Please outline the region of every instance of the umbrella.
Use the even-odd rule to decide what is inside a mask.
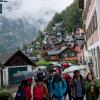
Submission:
[[[75,64],[69,63],[68,62],[69,66],[71,66]]]
[[[46,66],[40,66],[35,69],[42,69],[43,70],[47,68]]]
[[[31,71],[22,71],[15,73],[10,79],[10,81],[20,81],[28,79],[33,77],[34,75],[35,74]]]
[[[58,62],[51,62],[51,64],[56,65],[54,64],[58,64]]]
[[[51,62],[52,65],[53,63],[53,67],[62,67],[61,64],[60,64],[57,62]]]
[[[61,65],[65,68],[68,68],[69,66],[69,64],[68,63],[64,63]]]
[[[76,70],[79,70],[86,69],[86,67],[87,66],[83,65],[78,66],[80,65],[76,65],[72,66],[64,70],[63,73],[67,73],[72,72]]]
[[[59,64],[55,64],[52,66],[57,67],[62,67],[61,64],[57,63]]]

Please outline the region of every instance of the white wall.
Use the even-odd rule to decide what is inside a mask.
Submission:
[[[100,44],[100,0],[96,0],[96,5],[97,17],[98,27],[99,39],[99,46]]]
[[[4,70],[3,68],[3,85],[6,86],[8,85],[8,69],[7,66]]]
[[[31,65],[27,65],[27,71],[32,71],[32,66]]]
[[[8,68],[13,68],[9,66],[4,69],[3,70],[3,84],[4,86],[8,86],[9,84],[8,78],[9,80],[8,73]],[[26,67],[27,66],[27,71],[32,71],[32,66],[31,65],[25,65],[23,66],[12,66],[15,67]]]

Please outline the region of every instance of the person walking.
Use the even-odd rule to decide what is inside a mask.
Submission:
[[[29,85],[27,80],[23,80],[22,82],[21,80],[21,84],[18,88],[18,90],[16,94],[15,100],[31,100],[32,95],[31,94],[31,89]]]
[[[99,95],[100,82],[99,84],[97,81],[97,79],[96,81],[91,73],[88,73],[87,76],[85,85],[86,93],[86,100],[97,100]]]
[[[55,73],[55,74],[51,82],[51,83],[50,87],[51,85],[50,89],[52,90],[50,90],[52,94],[55,99],[56,100],[65,100],[63,98],[67,88],[67,85],[64,79],[62,78],[60,73]]]
[[[26,96],[26,100],[31,100],[32,97],[30,83],[29,85],[28,80],[26,80],[25,89]]]
[[[82,76],[81,74],[80,76],[80,72],[81,71],[78,70],[74,71],[74,73],[72,82],[72,86],[73,90],[72,88],[73,95],[73,99],[76,100],[83,100],[83,98],[85,94],[85,87],[84,86],[85,82]]]
[[[71,93],[71,85],[72,77],[71,76],[67,74],[63,74],[63,77],[66,82],[67,86],[67,90],[66,90],[64,98],[65,98],[65,100],[66,100],[66,98],[66,97],[68,93],[69,100],[72,100]]]
[[[33,100],[48,100],[49,99],[49,95],[47,87],[43,80],[44,77],[42,72],[38,72],[37,75],[36,83],[34,87],[33,88]]]

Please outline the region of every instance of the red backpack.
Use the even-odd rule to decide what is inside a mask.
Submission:
[[[44,91],[44,85],[42,84],[43,85],[38,85],[36,84],[33,90],[33,92],[34,100],[42,100],[43,99]]]

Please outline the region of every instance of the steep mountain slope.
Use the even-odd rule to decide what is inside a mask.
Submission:
[[[22,19],[14,20],[9,20],[6,18],[2,16],[0,19],[0,53],[6,52],[10,50],[17,49],[15,48],[21,47],[24,45],[22,44],[27,44],[31,42],[37,35],[38,29],[37,27],[39,27],[38,24],[37,25],[34,21],[33,24],[31,21],[31,23],[26,20],[27,19],[20,20]]]

